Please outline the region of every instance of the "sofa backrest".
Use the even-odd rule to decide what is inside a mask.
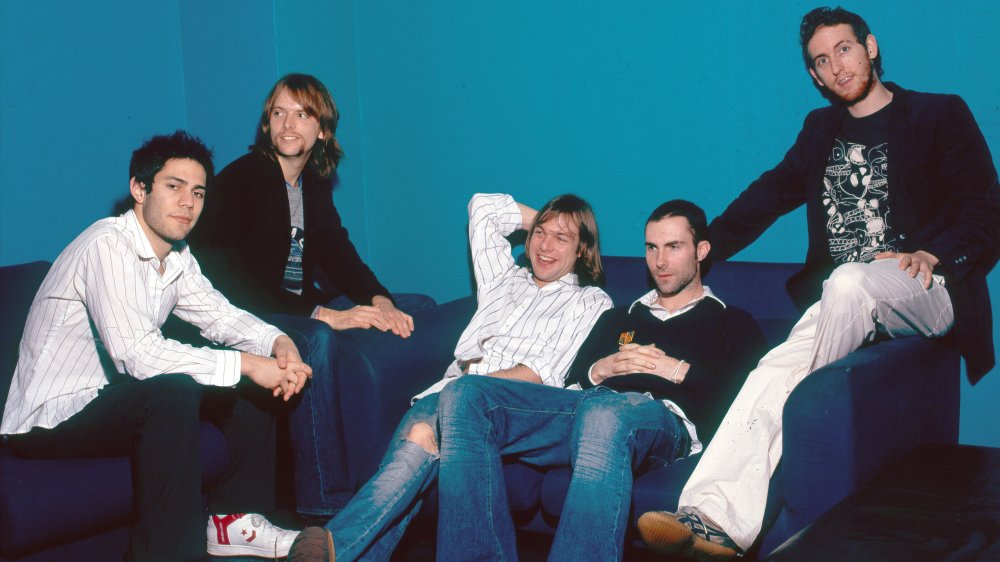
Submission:
[[[785,281],[802,268],[802,264],[729,261],[714,263],[704,281],[722,301],[748,311],[759,324],[770,346],[774,346],[784,340],[793,324],[801,316],[786,293]],[[606,291],[617,306],[627,306],[639,296],[653,288],[644,259],[638,257],[602,256],[606,277]]]
[[[29,263],[0,267],[0,404],[5,402],[17,360],[19,344],[30,306],[51,264],[45,261],[38,261]]]

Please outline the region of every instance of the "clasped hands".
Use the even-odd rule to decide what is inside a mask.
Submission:
[[[274,397],[282,397],[284,401],[288,401],[292,396],[300,392],[307,381],[312,375],[312,368],[303,362],[295,345],[287,335],[281,335],[275,341],[272,348],[273,357],[267,357],[241,352],[241,374],[248,377],[261,387],[271,390]]]
[[[690,365],[684,361],[669,356],[653,344],[645,345],[630,343],[620,346],[619,351],[594,363],[589,376],[596,385],[612,377],[626,374],[639,373],[653,374],[677,384],[681,383],[685,377]]]

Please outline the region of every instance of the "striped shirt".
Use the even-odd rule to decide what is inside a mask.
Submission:
[[[542,287],[538,286],[529,270],[515,264],[507,236],[522,227],[522,215],[512,196],[499,194],[476,194],[469,203],[469,237],[477,288],[478,308],[455,348],[455,360],[448,368],[443,379],[416,397],[416,399],[441,390],[445,385],[463,374],[459,362],[468,363],[468,374],[485,375],[521,364],[531,369],[546,385],[562,387],[570,365],[600,314],[612,306],[612,300],[599,287],[580,287],[576,274],[570,273]]]
[[[230,386],[239,381],[241,364],[238,351],[192,347],[163,337],[160,328],[170,313],[201,328],[201,333],[209,340],[255,354],[268,356],[280,331],[232,305],[207,281],[186,245],[166,255],[162,277],[159,272],[161,265],[132,210],[119,217],[100,220],[83,232],[59,255],[40,287],[31,306],[20,345],[18,360],[0,426],[2,434],[24,433],[35,427],[51,428],[82,410],[109,381],[107,369],[141,379],[167,373],[185,373],[205,385]]]

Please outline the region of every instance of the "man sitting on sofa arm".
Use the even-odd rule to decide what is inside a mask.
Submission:
[[[804,268],[786,283],[790,297],[804,313],[784,342],[770,351],[753,370],[720,425],[719,437],[708,447],[681,493],[677,512],[651,512],[640,518],[639,527],[648,546],[657,551],[696,560],[729,560],[750,549],[762,532],[771,477],[783,455],[783,408],[792,391],[813,372],[844,357],[877,337],[940,337],[949,333],[965,360],[968,379],[974,384],[995,365],[992,320],[986,277],[1000,258],[1000,183],[986,142],[965,102],[957,96],[914,92],[881,80],[882,62],[878,43],[863,18],[841,8],[817,8],[804,15],[800,25],[800,45],[804,63],[814,85],[832,104],[809,113],[797,138],[781,162],[752,183],[709,226],[717,256],[727,259],[752,243],[779,217],[805,204],[809,245]]]
[[[289,557],[290,562],[369,559],[388,560],[410,520],[420,509],[424,492],[436,480],[439,456],[438,393],[455,381],[469,378],[514,379],[561,387],[573,359],[597,318],[612,305],[610,298],[596,285],[603,281],[597,224],[589,204],[578,197],[566,194],[553,199],[537,211],[516,202],[510,195],[476,194],[469,203],[469,237],[477,288],[477,310],[456,344],[455,357],[443,379],[419,395],[399,425],[377,473],[325,527],[308,527],[294,542]],[[531,268],[516,266],[506,236],[521,228],[528,231],[525,246]]]
[[[501,458],[516,458],[522,463],[543,468],[573,466],[573,473],[549,560],[621,560],[634,472],[660,466],[699,451],[711,436],[744,377],[763,350],[764,336],[747,312],[724,305],[701,281],[702,266],[710,250],[705,213],[693,203],[676,199],[660,206],[651,213],[645,227],[646,262],[656,288],[636,300],[631,306],[606,312],[598,321],[570,369],[568,389],[486,377],[466,377],[443,389],[440,401],[441,453],[437,550],[439,559],[517,559],[514,528],[506,497]]]
[[[17,455],[32,458],[56,458],[131,455],[134,507],[126,559],[176,561],[202,559],[207,551],[217,556],[284,556],[297,533],[276,528],[260,515],[242,512],[275,508],[275,430],[273,417],[249,398],[258,388],[242,383],[243,376],[287,400],[301,389],[311,373],[292,341],[278,330],[230,304],[202,275],[183,240],[198,220],[213,174],[211,152],[197,139],[179,131],[171,136],[154,136],[133,153],[129,172],[133,208],[121,216],[100,220],[83,232],[59,255],[39,289],[30,309],[0,427],[6,446]],[[199,410],[220,425],[230,447],[232,465],[222,482],[208,493],[208,508],[217,514],[203,520],[202,479],[199,449]],[[197,348],[164,338],[160,329],[170,312],[199,327],[207,338],[243,351]]]

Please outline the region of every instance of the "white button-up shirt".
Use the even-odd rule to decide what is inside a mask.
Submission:
[[[507,235],[522,227],[522,215],[511,195],[495,194],[476,194],[469,203],[469,236],[477,288],[478,309],[455,347],[455,360],[448,368],[443,379],[416,397],[420,398],[439,391],[448,383],[463,374],[459,363],[468,364],[468,374],[485,375],[522,364],[537,374],[544,384],[561,388],[573,360],[600,314],[612,306],[611,298],[598,287],[580,287],[576,274],[570,273],[542,287],[538,286],[529,270],[515,265]]]
[[[280,331],[250,314],[231,305],[205,278],[186,245],[178,251],[171,251],[161,265],[132,210],[119,217],[99,220],[80,235],[57,257],[32,303],[19,349],[19,357],[6,403],[0,434],[24,433],[35,427],[51,428],[82,410],[109,381],[102,360],[109,362],[117,372],[141,379],[167,373],[186,374],[205,385],[230,386],[239,381],[241,365],[238,351],[194,347],[164,338],[159,329],[171,313],[199,327],[206,339],[251,353],[268,356]]]

